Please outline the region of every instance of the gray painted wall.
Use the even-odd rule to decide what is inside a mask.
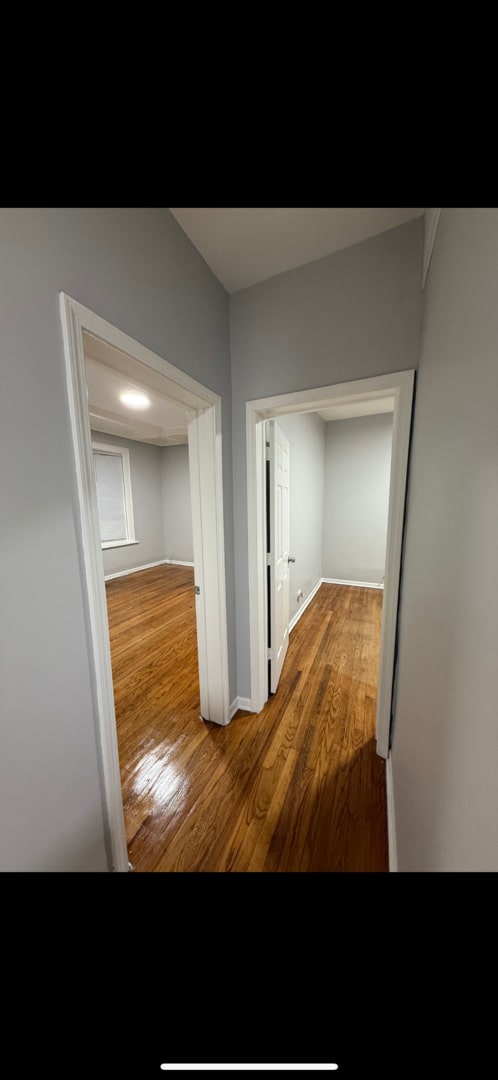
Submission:
[[[279,417],[277,423],[290,441],[290,537],[291,553],[296,559],[296,564],[290,564],[290,618],[292,619],[303,604],[322,575],[322,544],[324,500],[325,422],[315,413]],[[296,595],[299,589],[303,589],[304,597],[299,604]]]
[[[161,448],[161,466],[163,505],[164,546],[165,558],[188,562],[193,561],[192,515],[191,509],[189,467],[188,444]]]
[[[2,717],[2,748],[0,770],[0,869],[11,871],[99,871],[107,868],[96,729],[81,578],[73,456],[68,413],[58,295],[61,289],[222,396],[229,658],[232,699],[236,693],[235,679],[229,332],[227,294],[169,212],[163,208],[1,209],[0,214],[0,361],[2,369],[0,416],[1,506],[10,530],[2,529],[0,561],[0,713]]]
[[[230,322],[232,363],[234,514],[236,571],[238,694],[247,697],[250,691],[245,412],[246,400],[417,367],[422,300],[421,279],[423,224],[421,219],[230,296]]]
[[[162,482],[162,448],[98,432],[92,432],[92,442],[126,447],[130,453],[130,465],[135,534],[139,544],[103,550],[102,554],[105,574],[115,573],[164,559],[165,553],[163,518]]]
[[[325,496],[323,530],[323,577],[380,584],[384,578],[391,462],[393,413],[328,422],[325,426]]]
[[[498,732],[497,713],[498,691],[498,433],[497,414],[498,392],[496,273],[498,264],[498,209],[443,209],[425,289],[425,314],[419,372],[417,382],[409,487],[405,559],[401,592],[399,671],[393,743],[393,770],[399,870],[404,871],[498,871]]]

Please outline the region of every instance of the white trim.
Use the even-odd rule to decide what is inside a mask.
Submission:
[[[242,697],[236,697],[232,702],[230,706],[229,715],[231,720],[237,711],[241,710],[242,711],[253,712],[252,705],[250,699]]]
[[[111,580],[136,573],[162,565],[163,565],[166,560],[158,560],[160,561],[153,562],[149,564],[145,564],[118,572],[105,575],[104,580],[106,581]]]
[[[386,784],[387,806],[388,843],[389,855],[389,872],[398,872],[397,857],[397,847],[395,821],[394,789],[393,784],[392,761],[392,756],[390,753],[386,762]]]
[[[377,753],[386,759],[389,753],[394,679],[394,666],[398,613],[398,606],[404,519],[414,383],[414,371],[406,371],[396,389],[393,422],[393,440],[392,445],[384,591],[377,705],[377,722],[376,727]]]
[[[342,585],[346,586],[365,587],[379,589],[384,589],[384,583],[379,583],[341,579],[335,579],[322,577],[322,583]]]
[[[173,559],[165,559],[161,561],[167,564],[169,564],[182,566],[187,567],[194,567],[194,562],[185,561],[181,560]]]
[[[441,208],[428,208],[425,213],[424,222],[424,248],[422,278],[422,288],[424,288],[432,256],[436,235],[441,213]]]
[[[252,407],[252,403],[246,404],[247,468],[249,594],[251,695],[254,711],[258,713],[262,710],[268,698],[267,658],[266,636],[267,618],[266,524],[265,517],[266,449],[265,426],[262,416]]]
[[[413,376],[413,372],[409,370],[390,374],[362,379],[340,384],[332,384],[322,387],[255,400],[247,402],[247,406],[257,411],[260,417],[266,419],[274,416],[317,411],[331,404],[340,404],[353,403],[359,396],[362,400],[372,400],[394,395],[396,388],[404,382],[406,376]]]
[[[121,547],[125,547],[129,546],[138,545],[140,541],[133,539],[134,540],[128,539],[127,540],[111,541],[107,541],[101,542],[101,546],[102,550],[108,550]]]
[[[108,824],[111,844],[112,869],[119,872],[128,872],[128,857],[124,822],[117,742],[109,637],[98,511],[93,468],[92,445],[88,409],[81,324],[70,299],[61,293],[60,301],[69,409],[74,450],[79,516],[78,539],[81,545],[86,585],[84,597],[86,601],[90,642],[90,657],[94,678],[94,690],[99,723],[100,743]]]
[[[399,585],[406,485],[414,379],[414,370],[408,370],[375,377],[246,402],[248,532],[250,628],[251,696],[255,712],[261,711],[268,698],[266,647],[266,566],[264,442],[264,419],[292,412],[312,412],[335,403],[389,395],[394,397],[393,434],[382,627],[381,653],[377,702],[377,753],[387,759],[389,748]]]
[[[189,456],[192,470],[204,483],[201,507],[199,490],[192,485],[194,556],[197,577],[204,585],[196,601],[201,699],[208,705],[203,717],[221,724],[229,723],[228,680],[228,647],[226,617],[223,505],[221,459],[221,398],[65,294],[59,294],[66,374],[68,406],[71,426],[78,505],[77,539],[81,552],[83,576],[83,593],[88,619],[90,660],[100,743],[105,804],[111,845],[111,870],[127,873],[129,868],[124,821],[116,727],[109,634],[97,501],[93,468],[92,444],[85,374],[83,331],[87,330],[168,380],[168,395],[192,410],[189,425]]]
[[[242,711],[254,712],[252,705],[251,699],[244,697],[239,696],[237,700],[238,700],[238,708]]]
[[[105,581],[111,580],[117,578],[166,564],[178,565],[188,567],[194,567],[194,562],[182,562],[178,560],[163,559],[149,564],[145,564],[118,572],[105,575]]]
[[[318,591],[324,579],[320,578],[309,594],[307,598],[290,621],[289,626],[289,634],[290,634],[306,609],[311,602]]]
[[[202,718],[227,726],[230,720],[229,711],[228,642],[226,607],[221,430],[221,400],[217,404],[201,413],[189,421],[189,460],[195,575],[199,593],[195,595],[197,625],[201,710]]]

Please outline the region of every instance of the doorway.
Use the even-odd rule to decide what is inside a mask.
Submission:
[[[265,428],[266,420],[289,414],[313,412],[336,406],[343,409],[362,402],[367,403],[389,396],[393,398],[393,428],[381,642],[376,720],[376,742],[378,755],[386,759],[389,754],[398,606],[406,483],[414,382],[414,371],[405,371],[382,376],[251,401],[246,406],[247,434],[247,465],[251,679],[251,708],[259,714],[268,699],[268,655],[267,633],[272,621],[268,608],[268,539],[266,515],[267,442]]]
[[[222,473],[221,398],[65,294],[61,292],[60,300],[69,405],[79,506],[79,536],[100,749],[105,803],[107,814],[113,870],[124,872],[129,870],[124,821],[118,750],[100,523],[96,487],[85,366],[84,334],[107,349],[106,360],[110,368],[125,374],[130,384],[141,392],[149,390],[166,398],[185,413],[187,423],[192,514],[192,532],[195,573],[195,601],[201,717],[221,726],[229,723],[228,653],[226,613]]]

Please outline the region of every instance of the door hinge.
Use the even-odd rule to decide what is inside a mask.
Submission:
[[[273,659],[273,655],[272,650],[273,649],[269,648],[267,650],[267,660],[271,660]]]
[[[272,557],[271,553],[267,553],[266,557],[267,561],[267,566],[271,566],[272,564]]]
[[[194,587],[194,591],[196,595],[200,595],[200,586],[196,585]]]

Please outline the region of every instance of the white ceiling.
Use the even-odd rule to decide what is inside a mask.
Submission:
[[[145,368],[137,361],[97,338],[84,331],[83,337],[90,423],[92,430],[159,446],[187,443],[188,439],[187,433],[188,411],[185,405],[171,401],[169,381],[164,377]],[[144,392],[150,400],[150,406],[144,411],[132,410],[120,401],[121,392],[136,390]]]
[[[332,421],[393,412],[395,400],[393,396],[389,397],[383,397],[364,399],[358,399],[354,401],[338,403],[318,411],[318,415],[325,421],[329,422]]]
[[[169,208],[187,235],[226,290],[231,293],[355,244],[421,216],[426,208]]]

